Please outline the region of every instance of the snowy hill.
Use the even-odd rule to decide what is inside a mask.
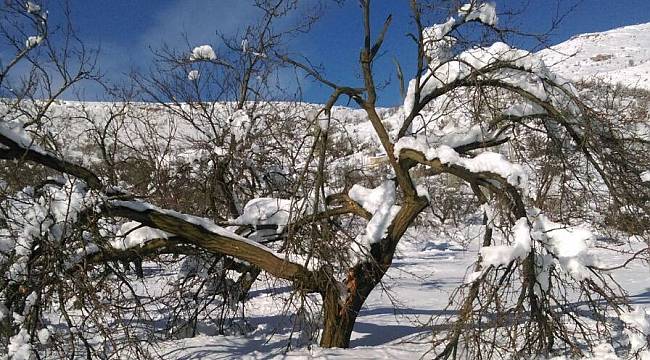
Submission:
[[[618,28],[603,32],[578,35],[564,42],[539,52],[548,66],[553,70],[564,77],[575,81],[595,77],[613,84],[619,83],[626,86],[650,90],[650,23]]]

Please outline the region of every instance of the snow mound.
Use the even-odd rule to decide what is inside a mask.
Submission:
[[[292,204],[296,209],[298,204],[287,199],[267,198],[257,198],[248,202],[245,206],[242,214],[232,223],[240,225],[277,225],[280,229],[288,224],[289,221],[292,214]]]
[[[117,237],[111,241],[111,245],[113,248],[122,250],[144,245],[149,241],[156,239],[167,239],[170,235],[163,231],[145,226],[135,221],[130,221],[123,224],[117,234]]]

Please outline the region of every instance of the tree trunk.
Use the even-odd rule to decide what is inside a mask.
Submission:
[[[324,326],[320,346],[326,348],[336,347],[343,348],[348,348],[356,319],[362,306],[371,292],[380,281],[391,265],[397,244],[408,227],[419,213],[429,203],[423,198],[419,198],[414,201],[406,201],[388,229],[388,236],[377,243],[370,244],[370,258],[356,265],[349,270],[345,285],[345,294],[341,295],[340,285],[330,282],[322,293],[324,313]]]
[[[336,347],[341,348],[349,348],[350,339],[358,314],[367,297],[379,282],[390,265],[386,266],[379,266],[367,262],[355,266],[350,272],[346,281],[346,288],[347,293],[344,298],[340,295],[340,291],[338,287],[330,284],[323,295],[324,319],[323,333],[321,337],[320,346],[326,348]]]
[[[333,299],[334,304],[329,304],[327,301],[324,307],[324,326],[320,342],[320,346],[324,348],[348,348],[351,336],[358,312],[350,308],[345,309],[340,306],[338,299]]]

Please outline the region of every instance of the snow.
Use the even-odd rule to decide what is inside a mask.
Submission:
[[[588,229],[557,224],[539,216],[530,216],[533,225],[531,230],[525,218],[519,219],[512,230],[512,245],[499,245],[476,249],[477,225],[464,224],[453,234],[440,234],[423,231],[416,240],[406,239],[400,245],[393,267],[385,279],[388,295],[379,291],[373,292],[359,315],[359,321],[353,334],[353,350],[321,349],[316,346],[300,348],[287,353],[287,358],[334,357],[374,358],[387,357],[418,358],[430,349],[430,337],[420,343],[412,341],[411,336],[424,330],[416,324],[428,322],[430,315],[444,312],[448,293],[464,281],[474,281],[482,272],[464,275],[475,259],[477,252],[483,255],[485,264],[499,265],[513,259],[520,259],[530,252],[532,238],[548,252],[536,255],[536,262],[542,270],[555,263],[576,278],[583,279],[589,275],[587,267],[596,260],[591,247],[594,237]],[[402,148],[413,148],[423,152],[427,157],[443,159],[447,163],[478,169],[486,168],[508,179],[511,184],[522,183],[526,173],[499,154],[487,152],[472,158],[461,156],[453,148],[491,137],[481,127],[462,125],[444,132],[408,137],[400,140]],[[287,336],[280,324],[277,333],[273,324],[248,336],[218,336],[200,335],[193,339],[171,340],[160,345],[169,349],[170,357],[201,357],[262,358],[283,357]],[[371,243],[380,240],[399,208],[396,204],[395,188],[392,181],[387,181],[372,190],[355,184],[348,194],[374,215],[365,227],[364,241]],[[17,258],[30,256],[27,250],[32,247],[31,238],[42,234],[38,227],[42,224],[49,226],[45,210],[53,212],[58,220],[70,206],[76,213],[86,205],[83,189],[74,190],[69,202],[57,192],[47,189],[52,204],[42,208],[38,207],[23,216],[24,231],[17,238]],[[279,302],[273,295],[289,297],[279,284],[262,281],[256,285],[250,304],[244,305],[251,323],[268,322],[291,315],[272,308]],[[286,224],[292,200],[263,198],[250,201],[241,212],[248,224]],[[616,273],[633,296],[632,301],[647,302],[647,275],[647,266],[632,264]],[[373,145],[375,135],[369,130],[367,119],[356,110],[337,109],[339,116],[347,121],[346,126],[361,145]],[[641,329],[627,334],[633,348],[643,345],[643,334],[647,334],[647,315],[638,310],[620,317],[630,328]],[[232,237],[237,236],[215,224],[211,220],[159,209],[148,203],[128,202],[129,207],[143,211],[155,209],[191,222],[211,230],[222,231]],[[149,231],[159,231],[147,227],[128,234],[138,223],[121,225],[120,234],[127,234],[119,246],[137,246],[153,237]],[[236,127],[233,132],[238,140],[245,139],[246,132],[251,128],[250,119],[243,111],[235,116],[227,117]],[[532,104],[522,103],[508,107],[503,114],[522,116],[543,113]],[[524,76],[516,84],[534,84],[528,88],[541,96],[546,96],[537,78]],[[451,243],[455,236],[474,244],[464,251],[455,251],[444,246]],[[615,349],[608,343],[594,349],[594,354],[611,354],[615,359]],[[29,345],[29,334],[26,338],[11,338],[14,351]],[[549,288],[541,270],[536,285],[542,290]],[[355,153],[349,157],[351,164],[359,164],[365,153]],[[0,253],[5,245],[14,246],[4,239],[10,239],[0,230]],[[49,333],[46,328],[35,333],[42,344]],[[27,263],[19,261],[14,274],[25,273]],[[383,118],[390,124],[404,114],[399,112]],[[187,160],[203,156],[195,150],[187,149]],[[649,181],[650,171],[641,173],[641,181]],[[27,141],[20,140],[21,146],[34,146],[26,134]],[[423,195],[426,188],[417,184],[418,195]],[[0,303],[0,319],[8,315]],[[92,252],[97,245],[89,244],[87,249],[77,249]],[[53,235],[60,240],[63,229]],[[30,295],[28,303],[34,303],[34,296]],[[132,234],[138,235],[127,241]],[[393,311],[395,303],[399,309]],[[442,243],[434,243],[433,238]]]
[[[41,329],[37,331],[37,336],[40,343],[40,344],[45,345],[47,344],[51,334],[49,330],[50,329],[44,328]]]
[[[425,231],[419,234],[411,230],[398,246],[398,252],[384,280],[384,291],[372,291],[360,313],[352,335],[351,349],[323,349],[316,345],[297,345],[285,353],[291,328],[281,322],[287,315],[282,300],[290,296],[290,291],[264,282],[256,283],[252,297],[244,307],[253,331],[245,336],[200,334],[193,338],[163,341],[156,344],[157,353],[164,358],[245,359],[395,359],[423,358],[431,354],[431,328],[420,324],[426,323],[434,316],[445,313],[448,297],[463,280],[467,268],[473,265],[478,247],[477,241],[467,250],[436,246],[436,236]],[[632,302],[642,305],[648,301],[647,288],[647,266],[641,263],[635,263],[613,275],[630,291]],[[586,354],[585,360],[617,360],[626,358],[623,353],[619,358],[610,344],[601,344]],[[469,225],[461,229],[459,236],[464,239],[475,239],[480,226]],[[608,263],[615,264],[620,263],[624,257],[620,255],[607,256]],[[568,360],[573,358],[560,356],[551,358],[555,360]],[[450,238],[445,236],[442,244],[449,244]],[[444,329],[446,317],[440,320]]]
[[[287,199],[265,198],[257,198],[249,201],[245,206],[241,215],[231,223],[242,225],[278,225],[277,233],[282,232],[284,227],[288,224],[292,214],[295,216],[303,201],[297,202]]]
[[[253,124],[250,117],[247,112],[243,109],[239,109],[231,115],[229,120],[232,133],[236,142],[239,142],[246,138],[247,134],[249,134],[252,129]]]
[[[242,242],[259,248],[272,254],[279,257],[284,255],[279,255],[269,248],[261,244],[227,230],[215,224],[212,220],[196,216],[184,214],[171,210],[165,210],[151,204],[139,201],[133,201],[113,200],[108,202],[114,206],[125,207],[137,212],[156,211],[162,213],[201,227],[206,230],[214,234],[228,238],[234,241]]]
[[[494,266],[504,266],[517,259],[522,260],[530,253],[531,247],[530,231],[527,218],[519,218],[516,222],[512,229],[514,240],[514,244],[512,246],[506,245],[496,245],[484,247],[481,248],[480,253],[483,267]]]
[[[520,165],[511,163],[501,154],[493,152],[487,151],[481,153],[472,158],[463,157],[447,144],[432,148],[428,148],[426,143],[415,137],[402,137],[395,145],[395,156],[399,157],[401,151],[405,149],[411,149],[423,153],[427,160],[431,160],[438,159],[442,164],[449,165],[458,165],[473,173],[492,173],[501,176],[510,184],[521,188],[527,191],[528,179],[528,175],[524,168]]]
[[[10,338],[8,348],[7,347],[8,352],[7,355],[13,360],[31,360],[31,355],[32,347],[30,343],[31,338],[26,328],[21,328],[20,332]]]
[[[642,182],[650,182],[650,170],[648,170],[641,173],[640,176]]]
[[[30,14],[38,14],[41,10],[41,6],[31,1],[27,1],[26,5],[26,11]]]
[[[624,330],[628,338],[631,353],[638,353],[640,359],[645,360],[650,359],[650,353],[648,339],[650,335],[650,317],[646,311],[638,305],[632,312],[625,312],[620,315],[621,320],[627,325],[626,329]]]
[[[47,153],[39,147],[31,138],[25,131],[21,122],[4,122],[0,122],[0,135],[4,136],[12,141],[22,148],[31,150],[44,154]]]
[[[591,244],[593,241],[594,235],[590,229],[582,226],[568,226],[550,221],[544,214],[538,214],[534,222],[531,233],[532,237],[545,245],[546,250],[554,256],[563,270],[573,277],[578,280],[589,278],[591,274],[587,266],[598,265],[598,260],[591,251]]]
[[[145,245],[148,241],[156,239],[167,239],[170,235],[167,233],[158,229],[151,228],[134,221],[130,221],[121,225],[120,229],[116,235],[117,237],[111,241],[112,248],[123,250]]]
[[[539,292],[548,290],[548,281],[547,276],[549,267],[552,263],[556,263],[568,274],[577,280],[582,280],[590,277],[588,266],[597,265],[600,261],[594,254],[591,247],[594,235],[588,228],[577,226],[567,226],[550,221],[545,215],[531,211],[535,215],[531,230],[527,218],[520,218],[512,228],[513,240],[513,245],[495,245],[481,248],[482,266],[499,266],[506,265],[515,260],[523,260],[531,250],[531,238],[541,243],[546,253],[536,254],[536,263],[540,270],[537,275],[538,283],[535,290]],[[474,281],[479,275],[471,275],[467,281]]]
[[[318,119],[318,123],[317,121],[318,126],[321,131],[326,132],[329,130],[330,124],[330,120],[329,118],[325,118],[323,119]]]
[[[200,74],[198,70],[190,70],[188,74],[188,80],[193,81],[198,80],[200,76]]]
[[[503,113],[503,115],[521,117],[537,115],[542,115],[546,113],[546,112],[542,107],[537,104],[528,102],[524,102],[522,103],[518,103],[511,106],[506,109]]]
[[[423,39],[425,46],[429,42],[434,42],[439,41],[446,37],[456,23],[456,20],[451,16],[445,23],[439,24],[434,24],[433,26],[424,28],[422,32],[423,34]]]
[[[192,51],[190,58],[191,61],[208,60],[216,60],[216,55],[213,49],[210,45],[200,45],[202,46],[195,47]]]
[[[626,86],[650,90],[650,23],[646,23],[618,28],[603,32],[583,34],[574,37],[564,42],[543,50],[538,53],[553,71],[565,78],[575,81],[599,79],[612,84],[622,84]]]
[[[385,181],[378,187],[371,189],[362,186],[358,184],[353,185],[348,194],[350,198],[358,203],[366,210],[371,213],[377,212],[382,205],[387,201],[394,201],[395,197],[395,187],[393,181]]]
[[[41,43],[44,39],[44,37],[40,35],[36,36],[29,36],[25,44],[26,48],[31,48],[35,47]]]
[[[497,42],[488,47],[481,47],[469,49],[461,53],[455,58],[441,64],[433,63],[420,79],[421,98],[425,97],[448,84],[465,79],[471,74],[479,74],[478,79],[489,79],[501,81],[529,92],[541,100],[546,100],[549,96],[543,80],[557,80],[555,76],[549,72],[543,61],[538,57],[525,50],[512,48],[503,42]],[[416,80],[412,79],[409,84],[403,107],[405,113],[409,113],[415,105]],[[505,68],[491,69],[487,71],[490,67],[501,63],[510,65]],[[557,97],[563,94],[552,94]]]
[[[491,26],[495,26],[498,20],[496,12],[496,6],[494,2],[488,2],[480,4],[476,4],[479,2],[474,2],[472,3],[465,4],[459,8],[459,14],[464,16],[465,21],[469,21],[478,20],[483,23]]]
[[[440,130],[433,129],[430,125],[426,134],[417,134],[413,136],[401,138],[396,145],[395,155],[399,156],[399,150],[404,148],[417,149],[423,152],[430,148],[444,146],[455,148],[470,144],[492,140],[498,140],[503,138],[498,136],[496,132],[485,131],[481,125],[460,126],[459,124],[451,124]]]
[[[372,190],[356,184],[347,192],[351,199],[359,203],[362,207],[373,215],[366,227],[365,234],[365,239],[370,244],[377,243],[386,235],[388,228],[401,208],[395,204],[396,200],[395,185],[393,181],[388,180]]]
[[[422,30],[422,34],[425,53],[430,61],[430,66],[440,64],[452,57],[452,48],[456,41],[454,37],[448,35],[457,23],[457,20],[453,17],[449,17],[446,22],[439,24],[435,24]],[[497,19],[495,7],[495,3],[484,3],[479,5],[465,4],[459,10],[459,14],[463,16],[464,21],[469,21],[478,20],[488,25],[496,25]]]
[[[0,252],[9,253],[12,249],[14,256],[5,274],[6,278],[10,283],[23,281],[29,274],[29,264],[36,239],[46,238],[57,243],[69,234],[71,224],[77,220],[79,212],[96,203],[97,199],[94,193],[88,192],[84,183],[78,180],[63,177],[57,186],[48,185],[43,187],[39,194],[34,194],[34,189],[26,188],[16,194],[3,200],[4,211],[1,217],[12,220],[7,222],[7,228],[0,231]],[[5,257],[0,255],[0,266],[4,263]],[[27,302],[26,307],[31,304]]]

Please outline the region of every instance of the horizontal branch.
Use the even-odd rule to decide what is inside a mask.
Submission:
[[[34,162],[55,170],[74,176],[84,181],[91,189],[98,190],[102,189],[103,185],[100,179],[92,172],[84,167],[59,158],[47,152],[31,147],[25,147],[7,135],[0,132],[0,143],[7,148],[0,147],[0,159],[13,160],[25,160]]]
[[[526,214],[525,209],[521,195],[517,188],[508,182],[509,181],[499,174],[487,171],[473,172],[458,164],[446,164],[437,158],[428,160],[423,152],[412,149],[402,149],[399,154],[400,162],[406,163],[411,167],[419,164],[427,166],[437,173],[447,173],[458,177],[466,181],[470,184],[480,185],[495,193],[507,196],[513,207],[513,213],[520,217]],[[496,187],[495,183],[500,185]]]
[[[283,258],[272,250],[265,246],[230,232],[204,219],[189,216],[170,211],[157,208],[151,205],[137,202],[117,201],[111,201],[104,205],[104,212],[111,216],[127,218],[141,223],[147,226],[168,232],[186,240],[187,242],[210,252],[228,255],[241,260],[246,261],[259,267],[273,276],[295,282],[299,286],[308,290],[318,290],[318,284],[315,272],[309,270],[303,266]]]

